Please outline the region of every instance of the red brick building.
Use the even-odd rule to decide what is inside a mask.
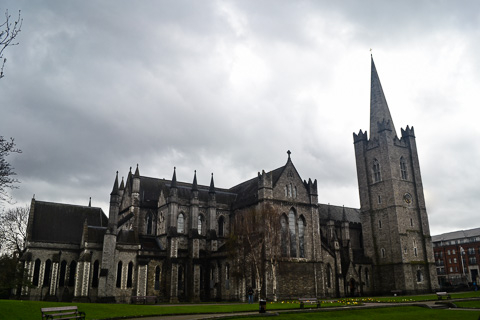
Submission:
[[[465,284],[476,282],[478,283],[480,256],[480,227],[475,229],[455,231],[434,236],[432,238],[436,269],[439,283],[441,286]]]

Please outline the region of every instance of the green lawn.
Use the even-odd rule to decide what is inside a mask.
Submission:
[[[189,304],[173,305],[141,305],[119,304],[71,303],[63,303],[36,301],[0,300],[0,319],[39,319],[41,316],[40,308],[45,307],[49,307],[70,305],[74,305],[78,306],[80,311],[84,311],[87,315],[87,319],[103,319],[115,317],[129,316],[133,317],[137,316],[152,315],[208,313],[223,313],[249,311],[258,311],[258,304],[246,304],[242,303],[234,304],[223,303],[215,304],[207,304],[193,305]],[[418,301],[437,300],[436,295],[428,295],[387,297],[363,298],[352,298],[322,301],[322,308],[345,306],[351,306],[373,302],[389,302],[404,303]],[[273,303],[268,301],[267,306],[268,311],[276,310],[295,309],[299,309],[299,305],[298,301],[280,301]],[[451,298],[463,298],[480,297],[480,292],[453,293]],[[480,301],[475,301],[471,302],[456,302],[459,307],[473,308],[480,307]],[[305,305],[305,309],[315,307],[310,305]],[[348,316],[348,311],[344,311],[346,316]]]
[[[447,310],[429,309],[418,307],[391,307],[387,308],[368,309],[356,310],[329,311],[295,314],[291,313],[287,314],[281,314],[271,319],[280,320],[285,320],[322,319],[363,320],[382,320],[386,319],[391,320],[419,319],[424,320],[449,320],[453,319],[472,320],[477,320],[480,314],[480,311],[469,311]],[[266,319],[263,317],[248,317],[248,319]],[[241,319],[240,317],[230,319]]]

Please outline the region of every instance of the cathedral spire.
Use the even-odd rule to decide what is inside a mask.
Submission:
[[[117,195],[118,193],[118,171],[116,172],[116,176],[115,180],[111,194],[112,195]]]
[[[192,191],[198,191],[197,179],[196,174],[196,169],[194,172],[194,177],[192,187]]]
[[[140,177],[139,170],[139,165],[137,164],[136,170],[134,176],[136,177]]]
[[[213,174],[212,172],[210,185],[209,192],[209,193],[213,194],[216,193],[215,190],[213,175]]]
[[[177,188],[176,170],[176,167],[174,167],[174,171],[171,183],[171,188]]]
[[[394,135],[396,135],[395,128],[393,122],[388,106],[380,81],[372,56],[371,59],[371,88],[370,111],[370,139],[377,137],[379,131],[387,129],[393,131]]]

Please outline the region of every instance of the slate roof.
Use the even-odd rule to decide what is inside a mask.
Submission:
[[[473,228],[475,229],[463,230],[462,230],[446,233],[438,235],[432,236],[432,242],[445,241],[461,239],[475,237],[479,237],[480,235],[480,228]]]
[[[358,209],[332,205],[328,204],[319,204],[319,212],[321,220],[327,220],[331,219],[337,221],[343,221],[344,219],[343,215],[345,210],[345,217],[347,221],[354,223],[361,223],[360,216],[360,210]],[[330,219],[329,217],[330,214]]]
[[[108,219],[101,208],[56,203],[39,201],[35,200],[34,213],[30,241],[61,243],[80,244],[85,220],[87,220],[87,225],[91,226],[104,227],[108,226]]]
[[[158,202],[158,198],[160,194],[160,191],[163,191],[164,197],[168,197],[170,193],[171,181],[167,180],[141,176],[140,179],[140,195],[141,205],[144,207],[156,207]],[[215,188],[216,203],[231,205],[237,197],[237,195],[226,189],[219,188]],[[180,199],[191,200],[193,183],[179,182],[178,180],[176,183],[178,196]],[[209,186],[199,185],[197,183],[197,187],[200,201],[208,202],[209,197]]]

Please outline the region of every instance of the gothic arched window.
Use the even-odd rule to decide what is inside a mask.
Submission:
[[[332,270],[330,264],[327,264],[326,280],[326,284],[327,288],[331,288],[332,283],[331,279],[332,275]]]
[[[92,280],[92,287],[94,288],[98,287],[99,275],[99,262],[97,259],[94,263],[93,269]]]
[[[40,259],[36,259],[34,266],[33,280],[32,282],[34,286],[38,286],[39,282],[40,267],[41,263]]]
[[[400,162],[401,176],[402,180],[407,180],[408,178],[407,171],[407,167],[405,159],[402,157],[400,158]]]
[[[59,286],[59,287],[63,287],[65,285],[65,281],[66,271],[67,263],[64,259],[61,263],[60,271]]]
[[[287,217],[283,214],[280,221],[281,225],[281,255],[285,257],[287,256],[287,250],[288,234],[287,221]]]
[[[381,176],[380,165],[377,159],[374,159],[373,164],[373,168],[374,182],[378,182],[381,181]]]
[[[119,261],[118,264],[117,269],[116,286],[117,288],[121,288],[122,268],[122,261]]]
[[[369,280],[370,282],[369,275],[369,271],[366,267],[365,272],[365,282],[367,287],[369,287]]]
[[[296,257],[297,255],[296,240],[296,220],[295,213],[293,209],[290,209],[288,217],[289,228],[290,238],[290,257]]]
[[[71,261],[70,265],[68,286],[72,287],[75,286],[75,282],[76,270],[77,265],[76,261]]]
[[[153,217],[151,213],[152,212],[148,212],[146,216],[146,234],[150,235],[153,234]]]
[[[185,214],[181,213],[178,215],[177,222],[177,232],[180,233],[184,233],[184,223],[185,223],[184,219],[184,215]]]
[[[128,266],[127,275],[127,288],[131,288],[133,284],[133,262],[129,262]]]
[[[203,215],[199,214],[198,217],[198,225],[197,223],[198,234],[202,235],[202,230],[204,218]]]
[[[423,275],[421,270],[417,270],[417,282],[422,282],[423,280]]]
[[[218,235],[222,237],[224,236],[225,230],[224,231],[225,227],[225,220],[223,216],[221,216],[218,221]]]
[[[299,257],[301,258],[305,258],[305,221],[303,217],[303,216],[298,219],[298,228],[299,248]]]
[[[155,270],[155,276],[154,289],[156,290],[160,290],[160,273],[161,271],[160,266],[157,266]]]
[[[50,259],[48,259],[45,263],[44,277],[43,284],[44,287],[48,287],[50,285],[51,275],[51,269],[52,263]]]

